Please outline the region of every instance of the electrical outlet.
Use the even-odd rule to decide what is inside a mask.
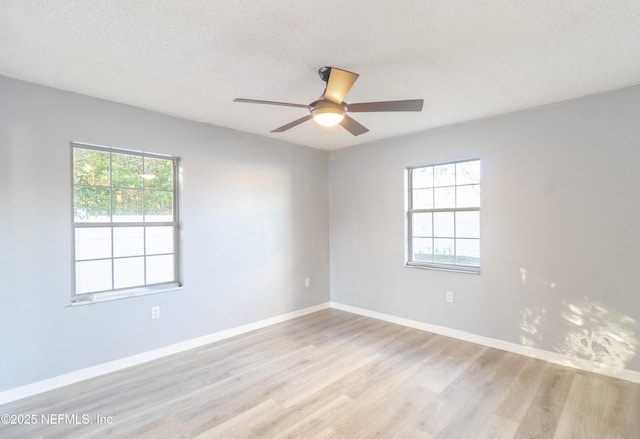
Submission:
[[[156,319],[160,318],[160,307],[158,306],[153,306],[151,309],[151,319]]]
[[[311,282],[310,278],[305,278],[305,287],[310,287]]]
[[[453,292],[451,291],[447,291],[446,294],[446,301],[450,303],[454,302],[453,301]]]

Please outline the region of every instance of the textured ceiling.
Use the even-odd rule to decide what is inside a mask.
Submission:
[[[632,85],[640,84],[640,0],[420,0],[229,1],[195,0],[168,1],[50,0],[0,0],[0,75],[32,82],[186,118],[329,150]],[[322,128],[310,121],[284,133],[272,134],[268,131],[307,114],[305,109],[233,103],[235,97],[292,102],[306,104],[319,97],[325,86],[316,73],[320,66],[334,66],[361,74],[345,101],[354,102],[424,98],[425,104],[422,113],[359,113],[351,115],[372,131],[355,138],[341,127]]]

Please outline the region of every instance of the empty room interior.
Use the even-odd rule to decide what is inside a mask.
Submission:
[[[640,438],[640,306],[637,272],[640,261],[640,4],[637,0],[531,1],[214,1],[198,0],[155,2],[0,0],[0,271],[0,438],[442,438]]]

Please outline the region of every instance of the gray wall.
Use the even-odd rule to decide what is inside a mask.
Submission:
[[[310,306],[329,301],[328,165],[326,152],[166,116],[130,107],[0,77],[0,147],[2,166],[0,180],[0,391]],[[71,191],[69,142],[73,140],[182,156],[184,176],[183,209],[183,241],[184,289],[168,293],[68,308],[71,291]],[[150,307],[161,306],[161,319],[150,320]],[[311,288],[303,287],[306,276],[312,279]]]
[[[626,367],[640,372],[638,353],[640,304],[637,274],[640,261],[640,86],[399,138],[347,148],[331,154],[330,176],[331,186],[331,293],[332,301],[593,361],[595,367]],[[468,158],[482,159],[481,275],[475,275],[404,267],[404,167]],[[454,292],[454,303],[445,303],[445,291]]]

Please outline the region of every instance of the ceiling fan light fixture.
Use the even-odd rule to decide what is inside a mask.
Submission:
[[[346,111],[346,105],[342,104],[338,104],[324,99],[315,102],[310,105],[310,111],[313,117],[314,121],[320,125],[328,127],[334,126],[340,123],[344,118]]]
[[[344,113],[338,113],[328,110],[324,112],[316,112],[313,116],[314,121],[320,125],[328,127],[334,126],[340,123],[344,118]]]

